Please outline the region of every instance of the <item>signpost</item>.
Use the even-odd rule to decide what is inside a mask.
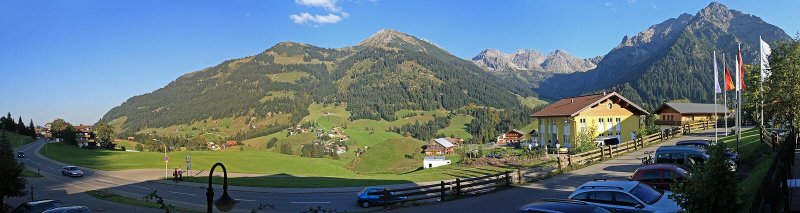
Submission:
[[[187,175],[190,175],[191,174],[190,169],[191,171],[191,156],[187,155],[186,158],[186,163]]]
[[[165,163],[165,179],[169,180],[168,169],[168,162],[169,158],[166,154],[166,148],[165,150],[165,154],[163,159]]]

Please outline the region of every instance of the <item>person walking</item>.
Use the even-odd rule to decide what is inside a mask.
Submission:
[[[178,170],[178,181],[182,181],[181,182],[183,181],[182,176],[184,172],[182,169],[182,168],[179,167]]]
[[[176,182],[177,184],[178,180],[178,171],[176,167],[173,172],[173,178],[174,182]]]

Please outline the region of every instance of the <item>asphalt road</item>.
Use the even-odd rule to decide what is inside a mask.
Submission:
[[[82,192],[92,190],[105,189],[122,196],[140,199],[144,196],[156,190],[165,199],[165,203],[185,208],[206,211],[206,187],[168,184],[161,183],[154,181],[132,180],[128,178],[113,176],[101,171],[95,171],[84,169],[85,176],[74,178],[61,175],[60,168],[65,165],[43,157],[38,152],[45,142],[40,140],[14,150],[26,152],[26,158],[19,159],[32,171],[39,171],[47,181],[38,181],[33,184],[35,189],[34,195],[36,199],[55,199],[64,200],[78,194],[87,197],[69,203],[73,205],[84,205],[94,209],[107,209],[107,207],[100,208],[92,206],[102,200],[92,198]],[[270,204],[276,207],[269,212],[298,212],[318,207],[325,209],[331,209],[351,211],[364,211],[355,204],[355,192],[300,193],[235,191],[231,190],[229,194],[235,199],[240,201],[232,212],[249,212],[261,204]],[[143,212],[136,208],[119,209],[109,212]],[[222,187],[214,185],[215,199],[222,194]],[[146,209],[146,212],[153,212],[153,209]],[[45,196],[36,196],[40,194]]]
[[[142,212],[141,208],[126,208],[122,205],[107,202],[90,197],[82,192],[98,189],[105,189],[120,195],[133,198],[139,198],[158,189],[158,194],[165,198],[165,202],[172,205],[202,211],[206,209],[205,188],[196,184],[184,185],[167,184],[156,181],[134,180],[124,177],[119,177],[103,171],[85,170],[85,177],[73,178],[60,175],[60,169],[64,164],[45,158],[37,152],[45,143],[40,140],[15,150],[26,152],[27,157],[21,160],[32,170],[39,172],[46,177],[32,182],[35,188],[34,195],[39,194],[38,199],[48,198],[66,200],[72,205],[85,205],[96,210],[113,209],[109,212]],[[643,152],[655,150],[657,146],[653,146],[617,157],[617,158],[533,183],[479,196],[427,205],[389,210],[400,212],[515,212],[523,205],[546,198],[565,198],[580,184],[599,178],[614,179],[625,179],[642,163],[636,157],[644,156]],[[290,192],[262,192],[233,190],[228,193],[240,202],[232,212],[249,212],[260,204],[271,204],[276,207],[266,212],[299,212],[317,207],[354,212],[352,211],[380,210],[380,208],[363,209],[355,205],[355,192],[296,193]],[[659,145],[671,145],[678,141],[713,138],[713,130],[702,133],[685,136],[665,142]],[[215,184],[215,194],[217,198],[222,192],[221,187]],[[153,212],[153,209],[145,209],[145,212]]]

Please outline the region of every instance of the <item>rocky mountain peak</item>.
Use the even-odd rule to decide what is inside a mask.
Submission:
[[[712,2],[706,7],[701,10],[697,13],[697,17],[702,20],[705,20],[725,31],[727,31],[730,27],[731,23],[734,18],[734,13],[726,6],[722,4],[716,2]]]
[[[388,29],[382,29],[359,43],[359,46],[366,45],[383,45],[401,42],[404,42],[416,45],[419,45],[420,40],[410,35],[403,33],[399,31]]]
[[[514,71],[518,70],[523,71],[542,71],[554,73],[566,73],[587,71],[596,67],[595,59],[583,59],[572,56],[567,52],[563,50],[556,50],[546,55],[535,50],[527,49],[521,49],[511,54],[505,53],[495,49],[485,49],[471,60],[478,66],[490,71]]]

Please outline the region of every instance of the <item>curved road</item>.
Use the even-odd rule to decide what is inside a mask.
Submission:
[[[546,198],[564,198],[581,184],[598,178],[617,179],[627,178],[641,163],[636,157],[644,156],[643,152],[655,150],[657,145],[623,155],[607,161],[536,182],[502,191],[469,198],[421,206],[396,209],[391,211],[408,212],[515,212],[523,205]],[[205,211],[205,188],[198,184],[191,183],[183,184],[168,184],[157,181],[135,180],[113,175],[108,172],[84,169],[85,177],[79,178],[72,178],[61,175],[60,169],[64,164],[48,159],[40,155],[38,151],[45,142],[41,140],[15,149],[26,152],[27,157],[21,160],[33,171],[39,168],[48,181],[40,181],[33,187],[39,187],[37,194],[44,194],[56,199],[77,194],[85,196],[85,190],[106,189],[123,196],[134,198],[140,198],[157,189],[159,195],[164,197],[167,204],[201,211]],[[298,212],[318,207],[347,211],[365,211],[355,205],[355,191],[330,190],[333,192],[298,190],[307,192],[266,192],[262,190],[232,190],[229,194],[240,202],[232,212],[249,212],[260,204],[274,204],[275,208],[267,212]],[[673,145],[676,141],[713,138],[713,129],[701,133],[684,136],[658,145]],[[105,202],[95,199],[82,199],[85,203],[75,205],[85,205],[95,209],[92,205]],[[222,193],[220,185],[214,185],[216,198]],[[135,212],[137,208],[123,209],[122,212]],[[246,189],[249,187],[233,187],[239,189]]]

